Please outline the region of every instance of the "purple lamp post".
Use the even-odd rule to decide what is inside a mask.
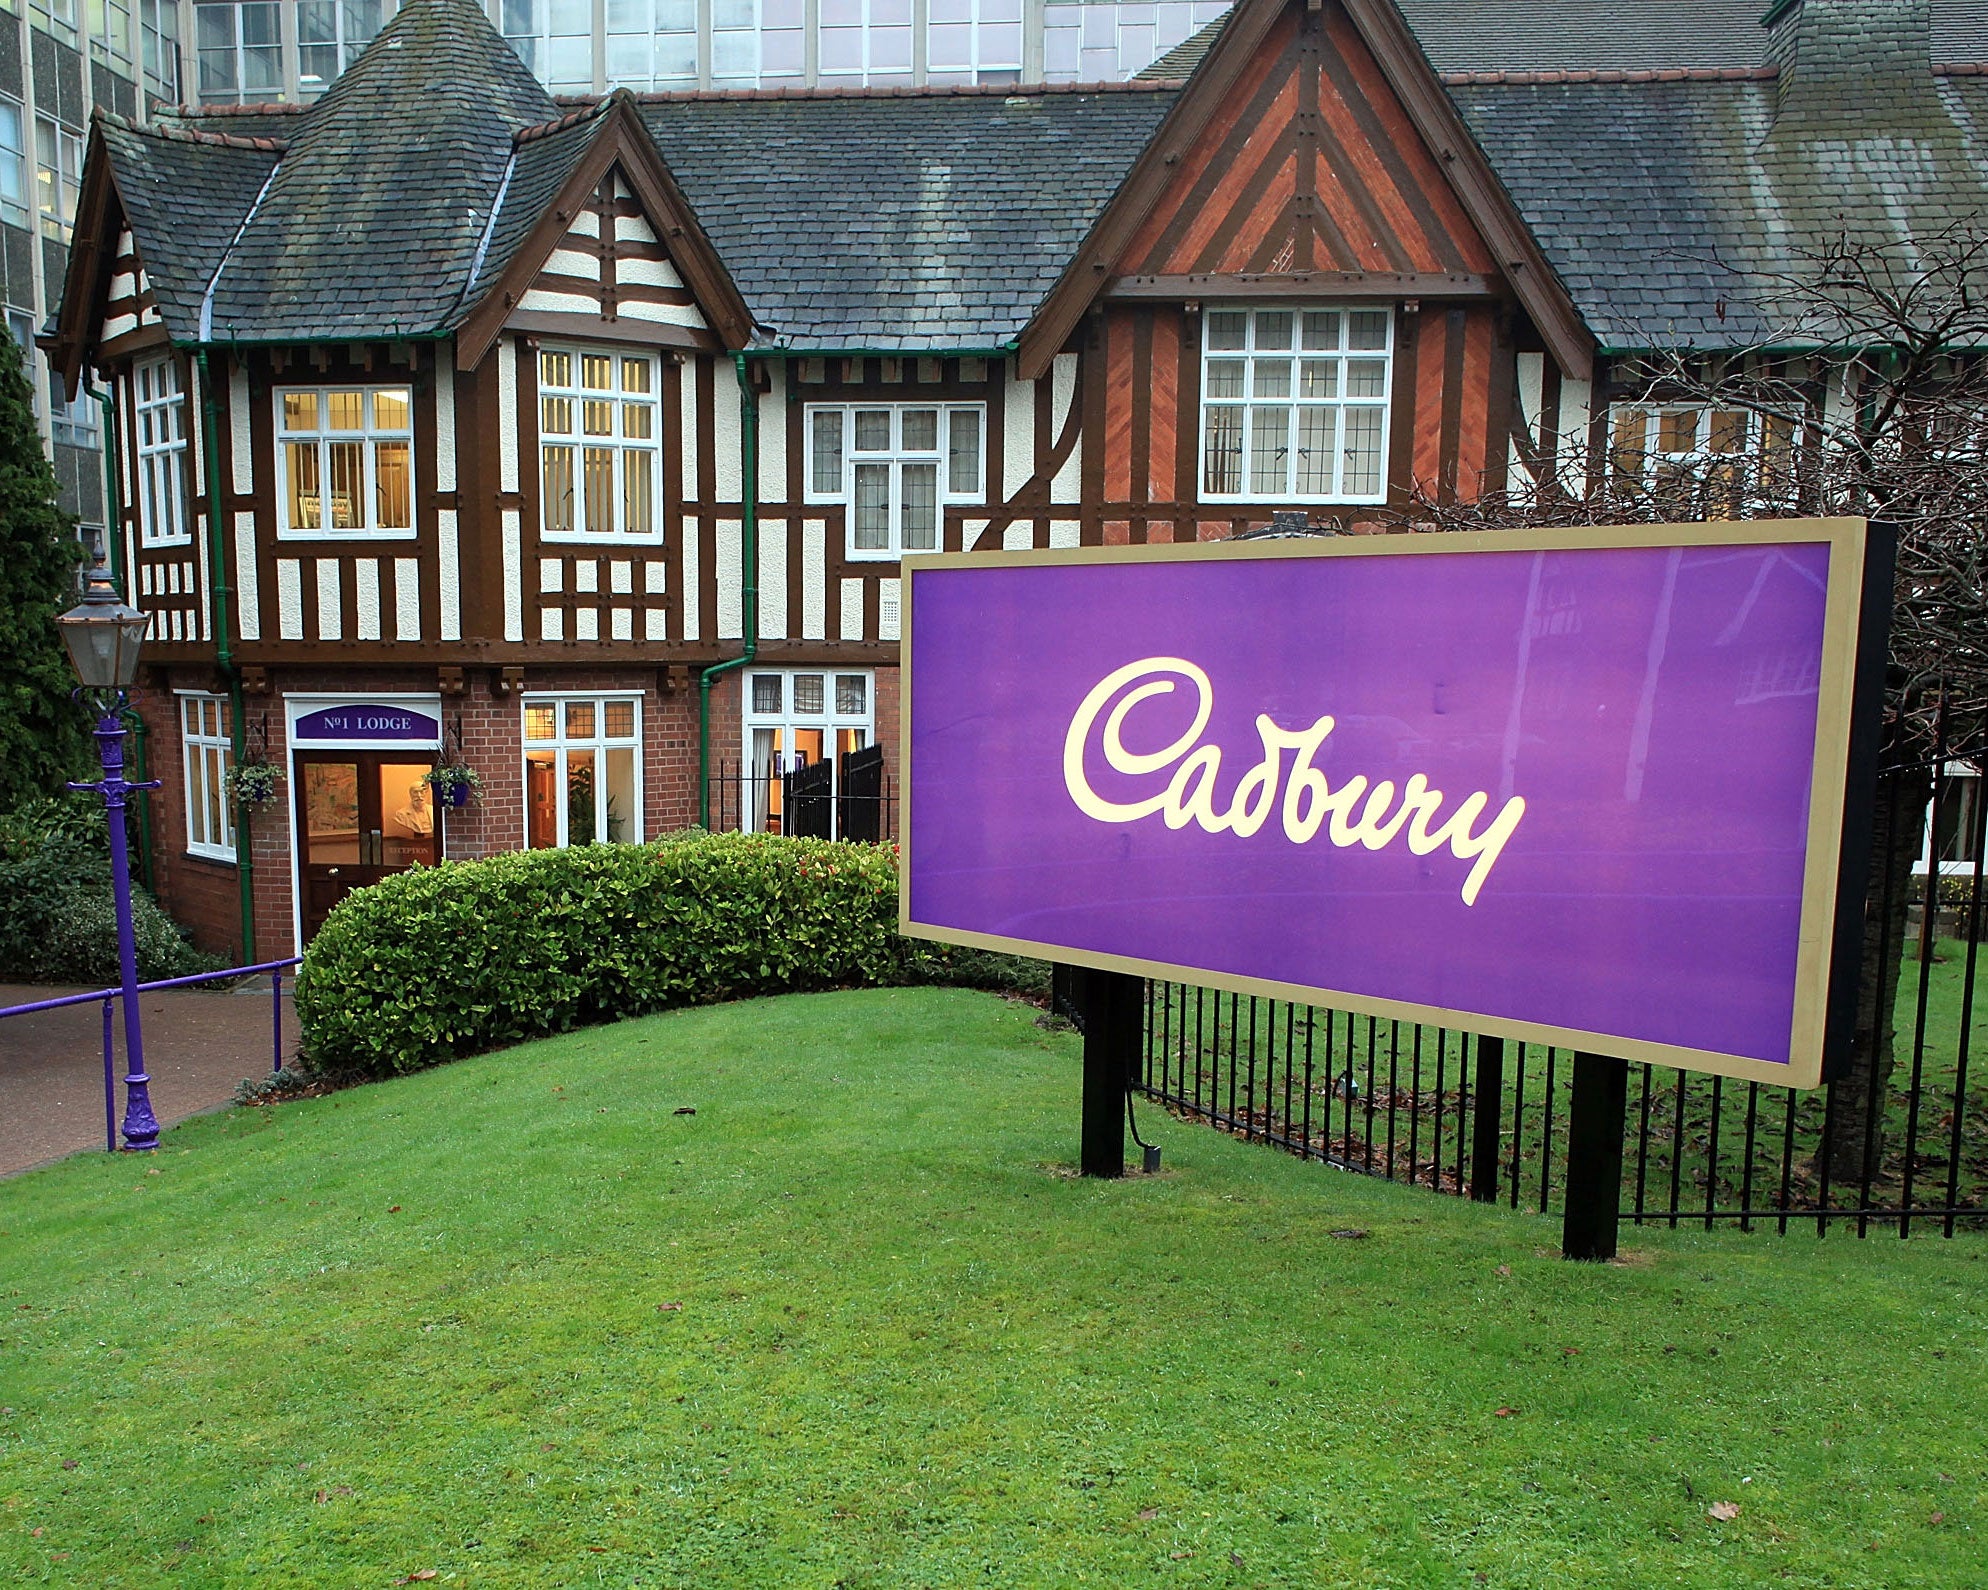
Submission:
[[[110,837],[125,1032],[127,1101],[122,1133],[128,1150],[154,1150],[161,1131],[150,1102],[142,1048],[125,813],[129,793],[159,787],[160,781],[133,783],[123,779],[123,727],[120,716],[137,669],[147,615],[121,602],[104,562],[93,568],[82,603],[56,619],[58,630],[81,685],[75,694],[92,708],[98,719],[95,731],[104,778],[97,782],[70,782],[69,789],[99,791],[105,803]]]

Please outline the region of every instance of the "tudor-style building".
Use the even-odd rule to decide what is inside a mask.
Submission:
[[[1622,231],[1561,202],[1595,174],[1541,165],[1524,127],[1560,118],[1565,155],[1588,136],[1563,74],[1494,70],[1446,80],[1389,0],[1243,0],[1218,29],[1138,83],[1081,89],[686,94],[554,103],[468,0],[412,0],[316,105],[95,123],[62,314],[44,344],[72,381],[93,367],[113,386],[122,510],[111,537],[129,597],[154,615],[142,708],[163,790],[157,886],[172,909],[214,947],[274,955],[306,939],[343,891],[399,867],[520,847],[648,837],[710,815],[753,828],[781,821],[778,770],[896,739],[899,567],[919,551],[1220,538],[1296,507],[1354,530],[1382,527],[1422,492],[1458,494],[1592,468],[1610,436],[1605,352],[1652,348],[1705,274],[1670,267],[1671,301],[1638,297],[1601,241]],[[247,756],[284,769],[283,799],[238,821],[221,794],[226,767]],[[1729,89],[1772,138],[1774,76],[1719,66],[1674,81]],[[485,782],[481,803],[437,811],[421,776],[438,760],[468,762]],[[1769,44],[1796,61],[1803,5]],[[1847,0],[1806,0],[1827,23]]]

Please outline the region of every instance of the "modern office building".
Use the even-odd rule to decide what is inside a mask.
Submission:
[[[1141,3],[1049,0],[486,0],[487,13],[528,67],[554,93],[592,94],[616,87],[657,90],[1100,81],[1130,77],[1228,9],[1228,0],[1145,0]],[[53,307],[65,269],[91,112],[98,107],[144,122],[157,104],[307,103],[319,96],[398,9],[401,0],[0,0],[0,216],[0,285],[9,329],[24,349]],[[102,524],[105,487],[99,403],[87,390],[70,404],[50,387],[45,362],[32,349],[39,420],[56,466],[64,506],[91,532]]]

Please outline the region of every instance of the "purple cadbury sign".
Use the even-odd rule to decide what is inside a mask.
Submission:
[[[1826,535],[1738,545],[1680,531],[1661,546],[1470,538],[1466,550],[1357,548],[1294,556],[1288,541],[1255,556],[1041,554],[933,560],[911,564],[905,925],[912,933],[1030,949],[1071,960],[1331,994],[1353,1004],[1745,1075],[1812,1070],[1803,1049],[1818,1046],[1821,998],[1836,866],[1848,689],[1824,637],[1844,624],[1842,569],[1854,551],[1838,521]]]

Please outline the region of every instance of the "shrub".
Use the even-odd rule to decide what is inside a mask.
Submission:
[[[0,971],[35,981],[113,985],[120,979],[111,868],[100,803],[93,813],[83,801],[38,800],[0,817]],[[133,922],[139,977],[148,980],[188,975],[225,964],[192,948],[181,931],[143,890],[133,885]]]
[[[925,981],[1021,982],[1009,958],[924,945],[896,934],[897,873],[890,848],[761,835],[711,835],[693,831],[637,846],[607,844],[511,854],[396,874],[341,901],[310,946],[295,989],[309,1064],[326,1073],[380,1075],[403,1072],[542,1034],[677,1006],[776,992]]]

